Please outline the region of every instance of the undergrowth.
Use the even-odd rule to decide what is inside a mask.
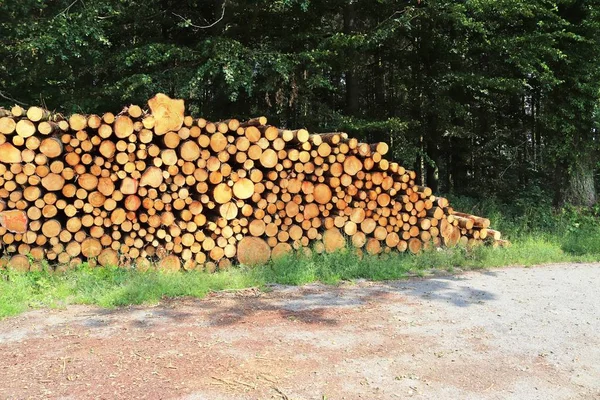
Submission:
[[[375,280],[387,280],[426,275],[436,270],[449,271],[519,265],[527,266],[555,262],[585,262],[600,261],[600,209],[581,209],[567,208],[557,211],[538,203],[535,208],[527,200],[507,208],[492,201],[479,202],[465,198],[453,198],[452,202],[456,209],[490,217],[494,227],[501,230],[513,244],[507,248],[477,247],[469,250],[464,248],[435,249],[416,255],[398,253],[358,258],[353,252],[347,251],[309,257],[293,254],[258,268],[235,267],[212,274],[196,271],[181,273],[168,273],[152,270],[144,272],[129,269],[111,268],[91,268],[85,265],[62,274],[55,274],[48,269],[24,274],[0,269],[0,318],[18,314],[31,308],[63,307],[69,304],[88,304],[111,307],[157,302],[164,298],[188,296],[201,298],[212,291],[253,287],[265,288],[270,284],[298,285],[318,281],[329,284],[360,279]]]

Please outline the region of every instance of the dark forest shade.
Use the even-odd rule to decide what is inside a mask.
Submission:
[[[3,3],[0,18],[0,106],[13,106],[16,100],[72,113],[119,109],[125,103],[142,103],[158,91],[188,100],[192,113],[219,120],[229,116],[266,115],[279,126],[304,127],[314,131],[346,131],[368,142],[385,141],[391,144],[391,153],[438,191],[481,196],[498,195],[507,199],[537,187],[552,193],[557,203],[589,204],[595,202],[597,161],[597,108],[600,86],[598,55],[600,51],[600,1],[470,1],[424,0],[416,1],[322,0],[228,0],[224,8],[221,0],[202,2],[158,0],[120,2],[100,0],[93,3],[27,0]]]

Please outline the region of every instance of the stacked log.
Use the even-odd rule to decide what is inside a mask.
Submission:
[[[39,107],[0,109],[0,237],[6,264],[18,269],[39,268],[43,259],[64,269],[85,261],[102,265],[135,265],[144,270],[155,263],[164,270],[225,269],[235,260],[247,265],[261,264],[300,248],[320,252],[332,252],[348,246],[360,253],[418,252],[429,247],[475,246],[486,242],[503,246],[499,232],[491,229],[488,219],[454,211],[445,198],[436,197],[429,188],[416,183],[416,174],[387,159],[388,147],[386,143],[364,144],[342,132],[314,134],[304,129],[288,130],[269,125],[263,116],[244,122],[233,119],[216,122],[184,115],[184,102],[160,94],[148,101],[148,110],[132,104],[117,114],[74,114],[67,118]]]

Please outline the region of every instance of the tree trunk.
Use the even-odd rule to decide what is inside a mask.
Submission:
[[[437,120],[435,115],[430,115],[429,131],[426,140],[426,144],[427,154],[430,159],[426,167],[426,181],[428,185],[434,193],[438,192],[440,156],[439,146],[441,145],[442,139],[437,126]]]
[[[588,153],[572,160],[573,161],[566,169],[564,176],[566,179],[560,187],[559,205],[570,204],[580,206],[590,206],[596,203],[596,194],[594,178],[594,164],[592,155]]]

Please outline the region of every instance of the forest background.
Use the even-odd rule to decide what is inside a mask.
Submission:
[[[418,172],[419,179],[438,193],[451,196],[457,209],[492,216],[496,225],[510,236],[539,231],[560,234],[597,225],[598,149],[598,109],[600,93],[600,1],[550,0],[215,0],[197,1],[163,0],[67,0],[0,0],[0,105],[41,104],[63,113],[117,111],[128,103],[142,104],[158,91],[184,99],[192,114],[216,120],[266,115],[271,123],[290,128],[305,127],[314,132],[344,131],[365,141],[387,141],[391,146],[391,158]]]

